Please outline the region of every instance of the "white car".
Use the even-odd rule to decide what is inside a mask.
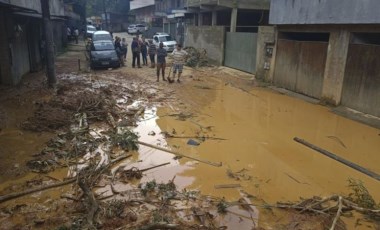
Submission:
[[[87,25],[86,28],[86,37],[88,38],[92,38],[93,34],[93,33],[97,31],[96,29],[97,28],[91,25]]]
[[[156,46],[157,48],[159,47],[159,43],[162,42],[164,46],[163,48],[168,52],[172,52],[175,48],[177,44],[177,43],[175,40],[171,38],[171,36],[165,33],[156,33],[153,37],[153,42]]]
[[[131,24],[133,25],[129,25],[128,29],[128,33],[131,34],[141,33],[147,31],[147,30],[146,26],[145,26],[141,24]]]
[[[94,32],[92,36],[92,40],[93,42],[98,41],[104,40],[113,42],[113,39],[111,35],[108,31],[97,31],[95,32]]]

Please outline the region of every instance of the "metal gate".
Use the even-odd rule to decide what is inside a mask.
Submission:
[[[349,44],[349,48],[342,93],[342,105],[352,108],[365,113],[380,117],[380,55],[379,57],[380,49],[380,45]]]
[[[274,85],[315,98],[320,99],[322,92],[323,81],[327,52],[328,42],[306,41],[301,41],[280,39],[278,40],[274,78]]]
[[[256,63],[257,41],[257,33],[232,32],[227,32],[226,38],[225,51],[224,64],[225,66],[251,73],[256,73]]]

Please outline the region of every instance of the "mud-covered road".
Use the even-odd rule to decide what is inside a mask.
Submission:
[[[100,174],[91,190],[99,196],[100,207],[95,214],[97,221],[92,225],[100,229],[160,229],[144,227],[157,223],[176,224],[181,220],[180,229],[323,229],[332,226],[337,207],[330,213],[323,214],[309,210],[300,214],[295,208],[286,211],[276,208],[276,202],[298,202],[301,198],[326,197],[337,194],[347,198],[357,187],[371,195],[376,205],[366,208],[377,209],[380,199],[380,182],[294,141],[293,137],[298,137],[372,171],[380,174],[380,130],[362,124],[332,113],[328,107],[308,102],[299,97],[292,97],[265,87],[247,74],[223,67],[185,68],[181,83],[156,82],[155,70],[145,66],[140,69],[131,67],[131,56],[128,52],[127,67],[111,70],[88,70],[84,54],[84,44],[69,46],[69,51],[57,57],[58,90],[48,90],[42,73],[29,74],[18,87],[3,87],[0,92],[0,196],[39,187],[61,182],[66,178],[78,174],[81,167],[90,167],[92,161],[109,163],[126,153],[132,156],[109,168],[109,173]],[[76,185],[70,184],[24,196],[0,203],[0,229],[80,229],[88,227],[88,213],[91,209],[85,191]],[[165,184],[165,190],[174,182],[177,192],[185,197],[173,199],[183,201],[170,204],[141,200],[141,195],[120,192],[147,189],[152,182]],[[341,217],[335,229],[379,229],[379,222],[355,212]],[[138,134],[138,141],[179,153],[183,157],[141,144],[137,151],[123,148],[119,138],[124,137],[126,129]],[[119,173],[121,169],[146,169],[161,164],[166,165],[142,172],[142,177],[131,180]],[[199,191],[201,198],[190,200],[190,191]],[[175,192],[169,189],[163,194],[154,194],[157,199],[167,199],[167,192]],[[139,204],[131,206],[118,202],[133,199]],[[117,211],[109,207],[118,207],[122,204],[126,206]],[[125,34],[115,34],[127,38],[130,44],[131,37]],[[82,61],[78,71],[78,59]],[[355,181],[355,188],[349,181]]]

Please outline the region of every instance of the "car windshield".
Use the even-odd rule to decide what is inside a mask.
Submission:
[[[106,40],[112,40],[112,36],[111,38],[110,34],[97,34],[93,35],[93,41]]]
[[[96,28],[94,27],[89,27],[91,26],[87,27],[87,30],[90,31],[96,31]]]
[[[166,35],[168,36],[160,36],[159,39],[160,42],[170,41],[174,40],[170,37],[172,36]]]
[[[113,50],[114,50],[114,47],[112,42],[95,42],[97,43],[93,43],[92,50],[95,51]]]

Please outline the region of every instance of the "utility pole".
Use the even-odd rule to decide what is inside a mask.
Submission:
[[[52,27],[50,17],[50,15],[49,0],[40,0],[43,20],[45,40],[46,62],[46,72],[47,76],[48,86],[54,88],[57,82],[55,68],[54,42],[53,39]]]
[[[103,0],[103,9],[105,16],[106,28],[107,32],[109,29],[108,24],[107,13],[106,9],[105,0]]]

